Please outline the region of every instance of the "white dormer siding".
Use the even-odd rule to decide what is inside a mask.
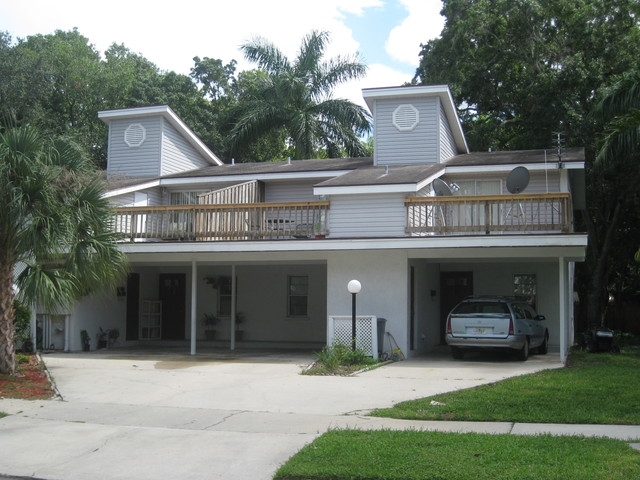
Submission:
[[[99,118],[109,126],[107,172],[127,177],[142,178],[150,178],[174,174],[214,165],[222,165],[222,161],[215,156],[207,147],[177,116],[169,107],[165,106],[143,107],[99,112]]]
[[[460,153],[467,153],[468,149],[451,95],[447,86],[441,85],[427,86],[397,87],[364,90],[363,95],[372,113],[374,120],[374,166],[420,165],[440,163]]]
[[[370,194],[350,195],[336,195],[330,197],[331,205],[328,226],[331,238],[370,238],[401,237],[405,236],[405,228],[406,210],[403,203],[405,195],[401,193],[375,193]]]

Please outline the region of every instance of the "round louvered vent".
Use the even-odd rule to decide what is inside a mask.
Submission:
[[[140,147],[145,140],[146,136],[146,130],[142,125],[138,124],[130,124],[125,131],[124,136],[125,143],[130,147]]]
[[[404,104],[398,106],[393,113],[393,125],[400,131],[411,131],[419,124],[419,112],[412,104]]]

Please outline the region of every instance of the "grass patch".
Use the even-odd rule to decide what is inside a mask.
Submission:
[[[316,354],[316,360],[312,366],[303,372],[304,375],[340,375],[345,376],[364,369],[374,366],[380,362],[370,357],[361,349],[352,350],[351,346],[347,346],[342,344],[335,344],[331,346],[325,346],[321,351]]]
[[[280,468],[274,478],[279,480],[308,479],[424,480],[435,479],[463,480],[542,479],[583,480],[626,480],[640,477],[640,454],[623,441],[618,440],[576,437],[493,435],[406,431],[361,431],[346,430],[328,432],[305,447]]]
[[[470,421],[501,421],[535,423],[599,424],[640,424],[640,348],[624,350],[621,354],[591,354],[578,351],[571,353],[567,368],[544,371],[512,378],[495,383],[421,399],[399,403],[395,407],[373,411],[373,416],[407,419]],[[444,405],[431,405],[433,401]]]

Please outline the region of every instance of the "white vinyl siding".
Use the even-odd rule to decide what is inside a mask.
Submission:
[[[454,156],[459,153],[456,147],[452,133],[443,108],[444,107],[440,106],[440,114],[439,118],[440,130],[440,156],[439,161],[442,162]]]
[[[313,186],[323,180],[316,179],[312,181],[284,182],[271,182],[265,183],[265,201],[270,203],[287,202],[304,202],[317,200],[317,197],[313,193]]]
[[[209,166],[209,163],[205,161],[193,147],[178,132],[169,122],[163,119],[163,135],[162,158],[161,175],[167,175]]]
[[[439,159],[438,133],[439,127],[439,100],[435,98],[408,98],[400,100],[378,100],[375,104],[375,140],[374,163],[378,165],[409,165],[414,164],[437,163]],[[414,129],[406,131],[399,131],[393,124],[393,113],[398,105],[410,104],[419,111],[419,121]]]
[[[130,120],[115,120],[110,123],[107,168],[108,174],[119,174],[129,177],[156,177],[160,175],[161,141],[162,118],[158,117]],[[139,146],[130,148],[125,141],[125,131],[133,123],[141,125],[145,130],[145,141]]]
[[[404,205],[404,196],[400,194],[370,194],[366,195],[331,196],[331,207],[329,211],[329,231],[332,238],[357,237],[400,237],[405,235],[405,223],[406,213]]]

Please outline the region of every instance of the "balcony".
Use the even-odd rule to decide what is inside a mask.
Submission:
[[[146,207],[123,207],[115,209],[112,219],[113,229],[130,241],[217,241],[308,238],[323,236],[327,233],[327,218],[329,207],[329,201],[306,202],[211,204]]]
[[[446,235],[463,235],[525,233],[564,233],[572,231],[572,210],[570,196],[567,192],[549,194],[465,196],[416,197],[405,199],[406,213],[406,232],[411,236]]]

